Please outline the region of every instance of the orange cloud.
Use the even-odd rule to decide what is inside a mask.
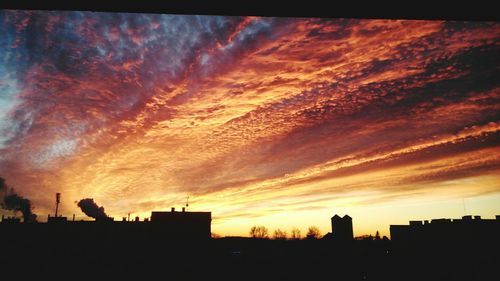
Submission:
[[[88,197],[102,203],[110,214],[118,217],[131,212],[146,216],[150,211],[182,204],[189,193],[194,209],[213,210],[216,231],[244,235],[251,223],[279,221],[283,213],[295,214],[302,223],[334,211],[336,206],[346,212],[398,200],[435,200],[444,189],[455,197],[495,194],[499,191],[498,181],[499,87],[496,55],[500,26],[496,23],[470,23],[437,21],[210,17],[155,15],[120,15],[56,12],[21,13],[7,10],[7,17],[0,27],[17,39],[15,48],[8,45],[11,56],[6,67],[16,71],[18,103],[12,104],[1,128],[12,136],[1,145],[0,174],[24,195],[32,197],[39,212],[51,212],[53,192],[62,192],[67,199],[62,207],[67,212],[79,212],[73,201]],[[39,30],[52,30],[39,38],[31,33],[38,30],[34,22],[42,22]],[[477,179],[477,184],[467,189],[465,179]]]

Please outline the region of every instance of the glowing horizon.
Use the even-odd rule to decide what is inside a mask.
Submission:
[[[75,212],[78,220],[84,216],[74,202],[83,198],[92,198],[116,219],[130,214],[145,217],[152,211],[183,207],[188,194],[191,211],[212,211],[212,231],[221,235],[247,235],[251,225],[263,225],[272,230],[299,227],[304,235],[308,226],[317,225],[323,233],[330,231],[330,217],[336,214],[352,216],[355,235],[380,233],[388,236],[388,225],[406,223],[411,219],[458,218],[470,211],[489,219],[500,213],[500,89],[499,78],[500,23],[480,22],[202,16],[80,12],[16,11],[2,10],[0,14],[0,60],[0,175],[19,193],[32,201],[41,220],[53,213],[55,192],[62,192],[61,212],[69,217]]]

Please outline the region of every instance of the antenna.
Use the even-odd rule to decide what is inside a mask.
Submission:
[[[187,196],[186,199],[186,206],[185,204],[186,208],[186,210],[189,205],[189,196]]]
[[[55,213],[55,217],[58,217],[58,208],[60,201],[60,197],[61,193],[56,193],[56,206]]]

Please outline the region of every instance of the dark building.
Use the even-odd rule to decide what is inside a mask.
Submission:
[[[8,224],[12,224],[13,223],[17,224],[21,222],[20,218],[12,217],[5,217],[3,214],[2,217],[2,223]]]
[[[397,243],[400,242],[413,242],[419,240],[433,241],[442,240],[463,240],[482,239],[493,236],[496,234],[500,235],[500,217],[496,215],[496,219],[483,219],[479,216],[467,216],[463,216],[462,219],[448,219],[444,218],[421,221],[410,221],[408,225],[390,225],[391,240]]]
[[[47,223],[66,223],[67,221],[67,217],[59,216],[52,216],[48,215],[48,218]]]
[[[348,241],[353,239],[353,232],[352,219],[350,216],[346,215],[343,217],[337,216],[339,215],[334,215],[331,219],[332,230],[333,238],[340,240],[344,240]]]
[[[95,221],[73,221],[68,221],[67,217],[59,216],[52,216],[48,215],[47,223],[35,223],[29,227],[33,235],[38,231],[44,232],[59,232],[61,235],[81,232],[89,234],[83,238],[88,239],[91,237],[123,237],[124,240],[142,237],[145,239],[151,238],[172,239],[209,239],[211,236],[211,212],[188,212],[183,208],[182,212],[176,212],[173,207],[171,212],[164,212],[156,211],[151,213],[151,220],[147,217],[141,222],[138,217],[133,221],[116,221],[111,217],[100,217],[95,219]],[[16,232],[27,228],[24,223],[20,223],[20,218],[2,217],[0,224],[0,232],[6,236],[16,237]]]
[[[108,217],[89,220],[69,220],[63,216],[49,216],[46,222],[24,223],[19,218],[3,217],[0,223],[0,260],[3,276],[9,275],[18,276],[28,268],[37,274],[55,274],[56,270],[65,272],[69,276],[75,273],[104,276],[112,271],[113,278],[118,274],[128,280],[130,272],[140,274],[133,279],[152,279],[160,273],[168,272],[170,276],[177,274],[184,276],[195,268],[202,274],[209,271],[205,261],[213,257],[209,252],[211,240],[211,212],[172,212],[152,212],[150,218],[138,218],[134,220],[114,220]],[[202,278],[183,278],[187,280],[207,280]],[[151,276],[144,276],[147,272]],[[176,276],[175,280],[182,280]],[[135,270],[141,268],[140,272]]]
[[[393,268],[397,269],[396,273],[403,277],[407,277],[407,272],[412,272],[412,280],[489,280],[493,276],[499,276],[498,267],[500,260],[500,219],[483,219],[479,216],[465,216],[460,219],[436,219],[421,221],[410,221],[408,225],[390,225],[391,241],[391,254],[394,263]]]
[[[169,228],[172,234],[191,237],[207,238],[211,238],[211,212],[186,212],[184,208],[183,208],[182,212],[176,212],[174,208],[172,208],[171,212],[163,212],[153,211],[151,215],[151,225],[158,227]]]

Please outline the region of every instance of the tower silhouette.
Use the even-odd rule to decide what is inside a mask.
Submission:
[[[334,238],[340,240],[352,240],[353,238],[353,234],[352,219],[350,216],[346,215],[344,217],[340,217],[340,216],[336,214],[331,219],[332,229],[332,233]]]

